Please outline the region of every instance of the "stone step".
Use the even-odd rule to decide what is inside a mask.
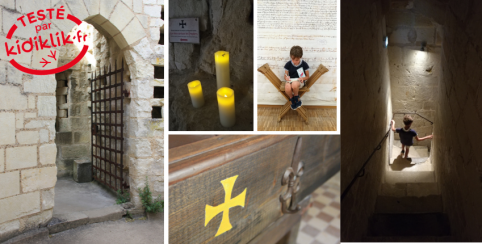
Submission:
[[[384,178],[384,182],[389,184],[404,183],[431,183],[436,182],[435,180],[435,176],[433,171],[386,171],[385,174]]]
[[[452,236],[367,236],[363,237],[362,242],[456,242],[460,240]]]
[[[117,205],[107,207],[80,212],[76,212],[60,214],[54,214],[52,220],[48,223],[47,227],[50,234],[52,234],[79,227],[86,224],[91,224],[101,222],[110,221],[114,221],[122,218],[122,216],[126,214],[126,210],[122,207]]]
[[[401,157],[399,157],[392,160],[389,169],[389,171],[433,171],[433,166],[429,157],[424,157],[414,158],[404,159]]]
[[[381,185],[381,187],[378,195],[385,196],[401,197],[408,196],[412,196],[419,197],[433,195],[440,195],[440,191],[437,183],[401,183],[391,184],[385,183]]]
[[[392,214],[399,214],[404,213],[408,214],[423,213],[432,213],[443,212],[443,206],[442,199],[441,195],[431,195],[429,196],[418,197],[408,196],[403,197],[383,196],[378,196],[376,202],[375,209],[375,213]]]
[[[375,214],[370,217],[369,221],[368,236],[410,236],[414,237],[427,236],[450,236],[450,226],[448,218],[444,213],[429,213],[427,214]]]

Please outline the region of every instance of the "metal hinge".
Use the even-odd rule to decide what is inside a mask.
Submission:
[[[292,214],[297,212],[302,208],[297,204],[295,204],[296,200],[296,195],[300,188],[300,177],[302,176],[304,168],[303,162],[300,161],[301,157],[302,139],[303,138],[299,137],[296,145],[292,163],[291,167],[287,168],[283,176],[282,182],[281,182],[283,186],[288,185],[287,193],[280,195],[280,197],[282,212],[286,214],[287,213]],[[297,169],[296,171],[293,169]],[[289,202],[287,201],[292,200]]]

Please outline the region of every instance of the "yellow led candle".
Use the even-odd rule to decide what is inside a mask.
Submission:
[[[217,88],[219,89],[223,87],[230,87],[230,81],[229,60],[229,52],[223,51],[219,51],[215,53],[216,76],[217,80]]]
[[[217,92],[217,96],[219,111],[220,118],[221,124],[225,127],[232,127],[235,123],[235,107],[234,92],[231,88],[225,87],[221,87]]]
[[[201,83],[199,80],[196,80],[189,83],[188,82],[188,87],[192,102],[193,106],[196,108],[202,107],[204,104],[204,100]]]

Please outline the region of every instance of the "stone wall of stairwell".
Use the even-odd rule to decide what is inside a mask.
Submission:
[[[482,82],[482,49],[482,28],[481,24],[482,8],[482,2],[476,1],[457,1],[449,0],[445,9],[443,26],[444,30],[441,59],[443,72],[443,78],[440,84],[439,101],[434,126],[434,148],[433,155],[436,175],[441,185],[441,191],[443,196],[444,208],[450,219],[452,234],[460,241],[480,241],[482,237],[482,207],[482,184],[481,180],[482,170]]]
[[[341,21],[343,26],[341,30],[341,86],[344,90],[341,94],[341,111],[342,143],[342,175],[341,190],[344,191],[387,131],[391,115],[390,81],[387,50],[384,46],[382,39],[385,34],[385,15],[388,9],[387,1],[371,0],[364,0],[355,2],[341,1]],[[376,152],[369,162],[365,169],[365,176],[359,177],[342,203],[341,230],[341,241],[359,241],[366,235],[369,216],[373,213],[376,199],[382,178],[385,164],[388,159],[388,143],[384,142],[381,150]]]
[[[57,178],[56,158],[57,154],[55,123],[58,109],[56,97],[57,83],[55,75],[37,76],[25,74],[15,69],[9,62],[13,57],[7,57],[6,52],[0,52],[0,126],[0,182],[0,242],[24,231],[44,225],[51,219],[54,205],[54,188]],[[151,64],[152,60],[163,59],[163,49],[157,45],[159,38],[159,29],[163,22],[159,20],[164,0],[124,1],[103,1],[99,0],[79,1],[40,1],[19,0],[15,1],[2,1],[0,5],[1,19],[0,40],[5,41],[9,29],[17,18],[30,12],[48,8],[64,6],[66,12],[84,20],[114,39],[121,53],[126,57],[126,73],[132,78],[128,85],[132,96],[126,101],[130,103],[127,118],[130,132],[126,144],[136,148],[129,152],[137,159],[156,158],[152,162],[130,160],[129,165],[131,173],[130,178],[133,200],[137,207],[141,207],[136,188],[144,186],[146,175],[152,180],[151,187],[155,190],[154,195],[162,194],[163,177],[162,138],[158,131],[163,129],[163,125],[147,127],[134,122],[145,120],[151,120],[150,115],[153,90],[150,83],[153,79],[154,71]],[[51,51],[35,53],[25,53],[15,56],[15,60],[26,67],[41,68],[40,60]],[[74,26],[72,22],[65,21],[44,32],[54,34],[59,31],[70,32]],[[11,42],[30,37],[36,30],[20,28],[15,32]],[[150,146],[151,154],[137,154],[144,149],[135,140],[145,138],[155,146]],[[45,66],[49,69],[59,66],[58,59]]]
[[[392,1],[390,11],[386,14],[387,34],[389,41],[388,51],[389,57],[390,77],[392,92],[393,112],[416,112],[430,120],[433,121],[436,112],[435,108],[438,101],[439,80],[441,79],[441,68],[440,59],[441,45],[443,33],[442,27],[432,18],[416,11],[418,5],[414,6],[412,1]],[[411,127],[422,137],[432,134],[432,127],[430,123],[416,115],[412,115],[414,122]],[[398,128],[403,126],[403,115],[395,115],[395,121]],[[430,146],[431,142],[430,140],[418,142],[414,139],[414,146]],[[421,51],[422,43],[426,43],[425,51]],[[398,134],[395,134],[395,139],[399,139]]]

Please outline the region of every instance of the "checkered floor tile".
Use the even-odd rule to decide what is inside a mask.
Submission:
[[[316,190],[312,195],[312,206],[304,216],[301,223],[297,241],[298,244],[331,244],[340,243],[340,173],[338,173]]]

